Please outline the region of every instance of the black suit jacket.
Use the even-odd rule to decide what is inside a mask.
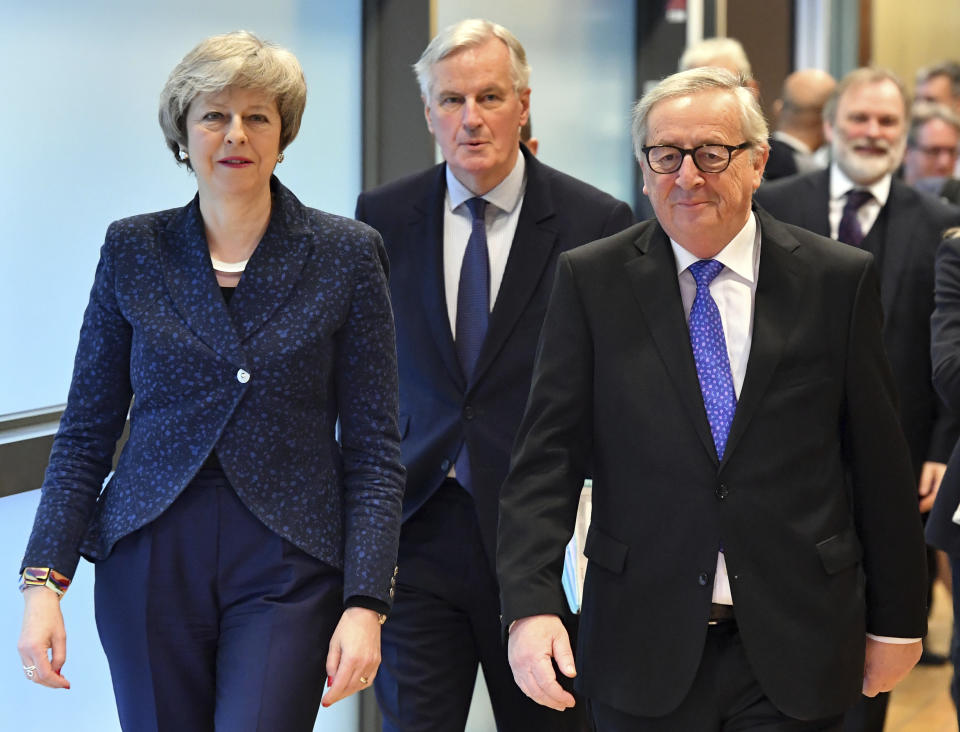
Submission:
[[[944,239],[938,251],[936,269],[936,307],[932,321],[932,343],[933,381],[938,392],[951,409],[960,411],[960,237]],[[926,534],[929,543],[948,552],[955,561],[960,554],[960,527],[951,520],[960,502],[960,449],[955,449],[951,457],[934,506],[927,521]]]
[[[508,470],[510,451],[528,394],[534,355],[559,253],[589,241],[622,230],[634,222],[627,204],[541,163],[521,145],[526,161],[526,188],[516,232],[472,382],[467,384],[458,361],[445,303],[443,269],[443,209],[446,189],[444,164],[359,195],[355,217],[381,232],[391,264],[391,290],[397,328],[400,381],[400,414],[402,461],[408,470],[402,517],[406,520],[424,504],[445,479],[464,438],[468,443],[474,496],[484,543],[492,564],[495,547],[499,490]]]
[[[787,715],[807,719],[837,715],[860,696],[866,632],[916,638],[925,633],[925,560],[909,457],[896,417],[892,381],[881,343],[878,283],[870,255],[780,223],[759,211],[762,238],[752,343],[746,374],[723,460],[718,463],[699,387],[670,243],[656,220],[562,255],[545,323],[529,401],[502,496],[498,562],[504,624],[529,615],[560,612],[562,552],[574,523],[581,478],[593,474],[593,513],[584,551],[589,559],[579,630],[577,684],[587,696],[633,715],[659,716],[673,711],[688,692],[704,650],[718,548],[723,544],[742,642],[764,692]]]
[[[791,146],[779,139],[772,137],[768,139],[770,151],[764,171],[764,179],[769,181],[795,175],[798,171],[794,155],[794,150]]]
[[[931,379],[929,320],[934,308],[933,293],[935,251],[945,228],[960,223],[960,210],[919,192],[893,178],[888,199],[876,223],[864,239],[862,247],[875,254],[879,270],[884,318],[883,335],[886,352],[891,364],[899,397],[901,423],[909,444],[915,473],[918,477],[924,461],[946,462],[960,432],[958,421],[936,396]],[[824,236],[830,236],[829,217],[829,169],[762,185],[756,196],[756,201],[776,218]]]

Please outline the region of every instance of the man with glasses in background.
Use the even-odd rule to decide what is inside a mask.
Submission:
[[[767,160],[767,128],[755,96],[727,71],[703,67],[666,78],[634,108],[633,140],[655,219],[562,255],[542,332],[531,392],[501,496],[498,571],[511,666],[520,688],[537,702],[560,710],[575,702],[557,681],[553,663],[588,697],[598,731],[839,730],[844,712],[861,694],[888,690],[915,665],[926,628],[924,558],[912,472],[882,344],[877,275],[871,255],[781,223],[750,205]],[[593,477],[593,513],[584,551],[588,559],[576,663],[562,625],[561,558],[574,521],[580,485],[585,474]]]
[[[907,136],[907,144],[903,168],[903,181],[921,190],[938,196],[948,202],[956,204],[960,203],[960,180],[953,176],[960,150],[960,118],[947,106],[926,102],[919,102],[913,106],[911,122]]]

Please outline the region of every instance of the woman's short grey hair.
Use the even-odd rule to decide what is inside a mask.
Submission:
[[[159,122],[168,146],[178,163],[191,163],[179,159],[179,150],[187,148],[186,118],[190,105],[199,94],[219,92],[231,86],[262,91],[274,96],[281,120],[280,151],[284,150],[298,134],[306,100],[306,85],[302,69],[296,58],[290,51],[264,41],[246,30],[208,37],[190,51],[172,71],[161,93],[159,107]]]
[[[448,27],[433,38],[413,67],[424,100],[429,100],[433,79],[433,66],[446,57],[465,49],[479,46],[492,38],[497,38],[506,45],[510,56],[510,74],[514,89],[518,94],[527,88],[531,69],[527,61],[525,51],[518,39],[508,30],[502,26],[484,19],[466,19]]]
[[[756,96],[745,84],[747,79],[717,67],[700,67],[676,73],[664,79],[636,103],[633,110],[632,132],[635,152],[638,161],[642,163],[644,159],[642,148],[647,144],[648,120],[652,108],[658,103],[672,98],[688,96],[702,92],[717,90],[730,92],[736,99],[739,107],[742,131],[746,142],[751,143],[751,158],[755,160],[758,152],[768,146],[769,130]]]

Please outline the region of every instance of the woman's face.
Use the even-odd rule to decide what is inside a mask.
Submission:
[[[270,177],[277,162],[281,130],[281,121],[275,98],[264,91],[234,87],[228,87],[220,92],[199,94],[191,103],[187,113],[188,154],[197,179],[201,197],[211,201],[238,196],[246,197],[268,190]]]

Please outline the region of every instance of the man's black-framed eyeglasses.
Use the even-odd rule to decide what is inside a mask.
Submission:
[[[708,173],[718,173],[723,171],[729,166],[734,152],[748,148],[753,143],[745,142],[739,145],[705,144],[692,149],[687,149],[666,145],[645,146],[641,148],[652,171],[659,174],[670,174],[679,170],[686,155],[690,155],[695,165],[700,171]]]

